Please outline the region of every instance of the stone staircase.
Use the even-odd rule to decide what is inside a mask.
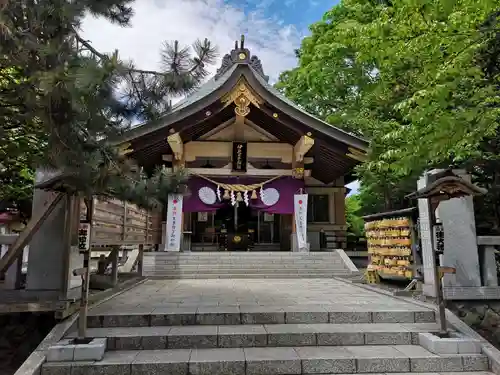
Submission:
[[[317,252],[303,253],[274,251],[276,252],[195,252],[186,253],[160,252],[144,253],[144,263],[143,268],[144,276],[171,279],[190,279],[197,278],[202,279],[227,278],[325,278],[351,276],[359,273],[350,269],[337,251],[329,252]]]
[[[41,375],[94,375],[153,375],[157,374],[186,375],[264,375],[323,374],[437,373],[474,372],[479,375],[489,370],[487,357],[481,354],[463,354],[435,355],[418,344],[418,333],[437,331],[434,312],[416,306],[403,310],[391,310],[363,309],[347,311],[332,305],[298,305],[287,307],[257,306],[259,305],[179,307],[137,308],[133,314],[105,311],[91,311],[89,337],[107,337],[107,350],[103,360],[95,362],[47,362],[43,367]]]

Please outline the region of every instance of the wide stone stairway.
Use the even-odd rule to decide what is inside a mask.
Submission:
[[[271,252],[150,252],[144,254],[144,276],[166,279],[202,279],[225,278],[325,278],[349,276],[360,273],[351,269],[338,251],[301,253],[297,252],[275,251]]]
[[[107,338],[107,351],[102,361],[90,362],[75,361],[45,363],[41,375],[140,375],[206,375],[337,374],[366,373],[370,374],[393,373],[464,373],[485,374],[488,369],[487,357],[479,353],[457,353],[445,355],[436,355],[419,346],[418,333],[436,331],[435,315],[433,311],[335,279],[287,280],[149,280],[137,287],[114,298],[91,310],[89,336]]]

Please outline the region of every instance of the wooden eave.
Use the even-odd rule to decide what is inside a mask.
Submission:
[[[338,129],[306,113],[281,95],[247,64],[236,64],[224,75],[218,78],[218,82],[211,81],[212,88],[205,94],[196,99],[197,92],[187,99],[188,105],[181,104],[178,109],[174,109],[159,120],[136,127],[128,132],[113,144],[130,142],[132,151],[129,155],[143,165],[162,164],[161,155],[172,153],[166,138],[174,132],[178,132],[184,142],[195,140],[222,123],[234,117],[234,104],[226,105],[220,99],[233,89],[238,82],[243,78],[264,103],[258,108],[252,105],[247,118],[269,133],[284,142],[295,144],[302,135],[310,133],[311,137],[315,139],[315,144],[309,155],[314,157],[313,174],[316,178],[324,182],[330,182],[339,177],[349,173],[360,162],[348,156],[352,149],[361,154],[367,150],[368,144],[365,140]]]

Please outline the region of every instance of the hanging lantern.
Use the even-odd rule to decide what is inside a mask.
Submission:
[[[253,200],[258,199],[257,193],[256,190],[253,190],[251,195],[251,199]]]
[[[239,202],[243,201],[242,193],[240,191],[239,193],[238,191],[236,200]]]
[[[224,192],[223,199],[228,200],[230,199],[230,195],[228,190],[225,190]]]

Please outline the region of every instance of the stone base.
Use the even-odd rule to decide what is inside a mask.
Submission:
[[[297,238],[296,234],[292,233],[291,236],[291,248],[292,252],[310,252],[310,243],[308,242],[305,249],[299,249],[298,244]]]
[[[480,341],[475,339],[470,338],[455,332],[451,332],[448,338],[442,338],[431,333],[419,333],[419,344],[429,351],[435,354],[480,354],[482,349]]]
[[[443,292],[445,299],[450,300],[500,300],[500,287],[490,287],[486,286],[478,287],[468,287],[453,286],[449,287],[444,287]]]
[[[74,339],[68,339],[62,340],[48,349],[46,354],[47,362],[60,362],[83,361],[99,361],[103,359],[106,350],[107,338],[96,338],[87,343],[75,343]]]

